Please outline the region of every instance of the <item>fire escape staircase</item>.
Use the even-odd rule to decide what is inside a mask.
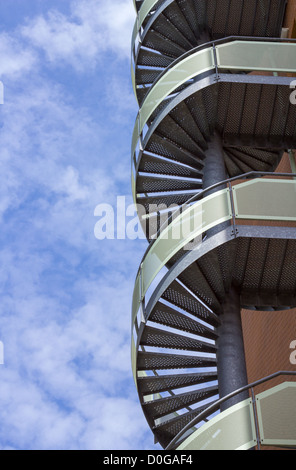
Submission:
[[[139,207],[139,216],[149,244],[136,278],[132,314],[132,359],[134,376],[144,414],[158,442],[165,449],[178,433],[219,397],[219,372],[217,366],[217,343],[225,299],[232,287],[238,292],[241,308],[257,310],[281,310],[296,307],[296,263],[295,180],[287,174],[274,173],[284,155],[296,146],[296,107],[290,100],[292,74],[296,72],[296,42],[280,39],[286,0],[145,0],[135,2],[137,17],[132,40],[132,73],[134,89],[139,106],[132,142],[132,182],[134,201]],[[215,140],[220,144],[226,178],[205,185],[209,169],[206,163],[208,152]],[[183,237],[169,241],[174,225],[179,227],[186,216],[193,222],[199,220],[197,227]],[[281,204],[291,197],[283,216],[279,208],[271,207],[273,199]],[[265,214],[256,206],[265,194],[270,194],[270,202],[261,200]],[[162,224],[169,206],[174,207],[170,211],[170,224]],[[193,249],[184,249],[188,242],[193,244]]]

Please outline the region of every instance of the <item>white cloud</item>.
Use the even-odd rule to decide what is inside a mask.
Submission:
[[[38,66],[38,58],[36,53],[31,47],[27,47],[15,38],[7,33],[3,32],[0,35],[0,71],[1,77],[12,77],[17,78],[21,80],[22,74],[26,73],[30,71]]]
[[[43,50],[49,62],[65,61],[80,70],[86,63],[90,66],[97,64],[102,58],[103,53],[112,51],[120,58],[130,58],[130,41],[132,26],[135,19],[135,13],[131,0],[118,0],[110,2],[99,0],[84,0],[72,2],[72,14],[71,19],[56,10],[49,11],[47,16],[40,16],[30,21],[21,31],[23,36],[30,41],[32,45]],[[104,56],[104,61],[109,60]]]

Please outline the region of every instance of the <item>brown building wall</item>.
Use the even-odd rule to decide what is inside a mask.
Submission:
[[[289,32],[288,37],[292,37],[296,38],[296,0],[289,0],[287,6],[285,18],[284,23],[284,27],[289,28]]]
[[[293,351],[290,347],[291,343],[296,340],[296,309],[291,310],[268,312],[261,312],[245,310],[242,313],[243,328],[244,334],[248,376],[249,383],[253,382],[281,370],[296,371],[296,365],[291,364],[290,357]],[[287,379],[287,377],[272,380],[265,385],[258,386],[255,391],[258,393]],[[296,378],[288,377],[288,380],[296,380]]]

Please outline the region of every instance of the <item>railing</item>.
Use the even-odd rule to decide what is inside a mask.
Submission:
[[[232,221],[233,231],[233,236],[236,236],[236,219],[261,220],[296,221],[296,174],[290,173],[251,172],[222,181],[210,187],[189,199],[179,210],[179,214],[169,224],[169,220],[160,228],[155,239],[151,242],[144,255],[136,278],[133,298],[132,317],[132,323],[134,323],[141,303],[156,276],[175,254],[184,248],[190,250],[191,245],[187,245],[194,239],[202,241],[202,235],[210,229],[226,221]],[[222,186],[223,189],[207,196],[209,192]],[[251,178],[253,180],[233,185],[238,181]]]
[[[148,289],[151,293],[165,275],[166,263],[179,251],[185,248],[190,250],[191,245],[185,246],[193,239],[202,244],[202,237],[203,233],[227,220],[231,221],[233,237],[237,237],[237,223],[238,219],[260,220],[291,221],[296,222],[296,173],[286,173],[250,172],[218,183],[197,194],[181,207],[181,214],[170,222],[169,219],[159,230],[155,239],[149,244],[141,263],[136,278],[133,296],[132,311],[132,360],[134,377],[136,378],[136,368],[137,340],[134,342],[134,331],[137,338],[139,322],[146,321],[146,306],[149,300]],[[207,193],[222,186],[225,188],[208,196]],[[252,181],[247,181],[233,185],[237,181],[252,178]],[[184,223],[185,231],[185,236],[181,233],[182,223]],[[191,224],[196,226],[194,230],[188,230]],[[253,203],[247,204],[250,196]],[[248,214],[244,213],[247,207]]]
[[[249,39],[246,41],[237,40],[233,37],[226,40],[216,41],[200,47],[183,56],[174,63],[175,65],[167,70],[161,76],[154,84],[147,96],[138,114],[133,132],[131,152],[132,162],[132,188],[134,201],[136,204],[136,187],[135,180],[140,160],[139,156],[142,148],[145,135],[144,129],[148,119],[163,100],[183,83],[187,82],[193,75],[196,80],[199,75],[202,77],[206,67],[210,71],[218,76],[220,70],[226,67],[229,69],[237,69],[248,72],[253,71],[296,72],[296,41],[287,44],[287,40],[283,41],[276,40],[269,41]],[[284,55],[280,46],[286,46]],[[238,64],[242,56],[245,63]],[[237,48],[236,55],[233,48]],[[203,56],[203,61],[198,62]],[[264,64],[264,56],[267,63]],[[210,60],[210,64],[207,64],[207,60]]]
[[[189,431],[196,425],[220,409],[221,405],[230,399],[237,395],[247,390],[251,390],[252,401],[255,420],[256,425],[255,425],[258,450],[260,449],[260,438],[257,420],[256,417],[256,409],[254,388],[259,385],[260,385],[280,376],[296,376],[296,371],[279,371],[266,377],[249,384],[236,390],[222,398],[210,405],[207,409],[202,412],[186,425],[174,438],[166,448],[165,450],[170,450],[174,449],[176,445],[182,438],[187,431]],[[296,434],[295,436],[295,442],[296,440]]]
[[[137,15],[132,34],[132,38],[131,42],[132,46],[132,56],[134,59],[136,53],[135,48],[136,39],[139,34],[139,32],[145,19],[154,6],[158,1],[159,0],[146,0],[142,5]],[[134,1],[135,8],[136,10],[135,0]]]
[[[136,61],[137,51],[138,47],[142,40],[141,30],[144,22],[147,17],[158,0],[146,0],[142,5],[140,9],[137,14],[132,34],[131,45],[131,54],[133,61]],[[162,4],[158,10],[158,12],[162,12],[168,5],[168,3],[174,0],[168,0]],[[281,40],[285,38],[275,38]],[[263,40],[266,39],[268,40],[268,38],[263,38]],[[260,37],[256,39],[261,39]],[[251,36],[247,36],[248,38]]]
[[[231,205],[231,197],[229,187],[208,196],[192,205],[186,209],[165,228],[163,228],[160,235],[153,244],[152,244],[141,264],[140,272],[135,284],[134,299],[134,303],[137,304],[144,298],[153,280],[156,276],[175,254],[188,245],[192,240],[202,236],[203,233],[217,225],[231,219],[234,215]]]
[[[210,42],[205,45],[197,47],[179,58],[172,66],[167,68],[163,74],[158,78],[151,88],[144,101],[138,113],[134,128],[132,140],[132,157],[134,161],[134,166],[137,170],[137,161],[136,150],[140,136],[143,140],[143,131],[150,117],[160,104],[169,96],[182,85],[194,78],[201,76],[206,72],[210,72],[218,74],[220,70],[233,70],[243,72],[253,72],[257,71],[278,73],[282,72],[289,73],[296,73],[296,41],[284,39],[280,41],[276,39],[268,40],[232,37],[223,40]]]

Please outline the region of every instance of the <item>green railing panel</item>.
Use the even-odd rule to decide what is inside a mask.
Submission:
[[[131,75],[132,85],[133,91],[136,97],[136,89],[135,76],[133,68],[133,65],[131,61]]]
[[[141,300],[141,278],[139,274],[136,279],[133,293],[132,310],[132,324],[134,324],[139,308]]]
[[[133,167],[131,170],[131,179],[132,195],[134,203],[135,205],[136,203],[136,188],[135,179],[133,171]]]
[[[153,280],[166,263],[181,249],[185,247],[189,242],[214,226],[227,220],[231,219],[232,215],[229,191],[228,189],[224,189],[213,194],[198,202],[186,210],[162,231],[160,236],[152,246],[147,255],[143,263],[142,274],[142,294],[144,296]]]
[[[158,1],[159,0],[145,0],[142,5],[137,15],[132,34],[132,41],[131,39],[132,50],[134,47],[136,38],[139,31],[145,19],[154,6]],[[135,10],[136,8],[135,2],[134,0]]]
[[[158,1],[159,0],[145,0],[142,5],[138,13],[138,29],[141,27],[146,17]]]
[[[243,70],[258,71],[295,72],[296,66],[296,61],[295,44],[291,43],[276,42],[272,43],[267,42],[253,41],[249,42],[236,40],[238,41],[216,46],[218,67],[222,68]]]
[[[172,257],[180,250],[185,248],[194,239],[198,237],[211,228],[219,224],[232,218],[231,202],[229,189],[227,188],[210,195],[190,206],[181,214],[175,218],[173,222],[163,229],[160,235],[150,248],[142,263],[141,268],[136,280],[133,299],[132,316],[132,322],[134,323],[138,310],[141,301],[145,295],[154,279],[161,270]]]
[[[135,52],[135,49],[134,51],[137,36],[144,21],[148,14],[152,9],[154,5],[159,1],[157,0],[146,0],[142,5],[137,15],[133,29],[132,33],[131,44],[131,54],[133,58]],[[132,63],[131,71],[132,79],[132,83],[135,84],[135,72]],[[136,95],[136,90],[134,85],[134,91]],[[135,0],[134,1],[134,5],[136,10]]]
[[[219,191],[196,202],[185,210],[181,215],[175,216],[174,220],[164,228],[147,253],[143,261],[136,280],[134,289],[132,313],[132,323],[134,323],[141,302],[156,276],[173,256],[181,249],[191,249],[192,245],[187,246],[191,241],[196,239],[209,229],[227,220],[235,219],[296,221],[296,180],[261,178],[245,182],[232,186],[233,202],[233,211],[232,207],[229,187]]]
[[[261,445],[296,447],[296,382],[286,382],[257,395],[256,396],[256,401],[258,417],[259,431]]]
[[[233,186],[233,192],[235,213],[235,217],[239,219],[266,220],[291,221],[296,221],[296,180],[264,179],[256,179]]]
[[[256,445],[256,431],[252,403],[251,399],[247,399],[219,414],[190,435],[176,450],[178,451],[211,450],[248,450]]]
[[[148,119],[159,104],[161,102],[176,89],[184,83],[192,78],[209,70],[213,69],[215,65],[214,60],[213,48],[207,48],[187,57],[180,63],[171,68],[158,80],[157,85],[152,88],[144,102],[139,114],[140,117],[139,124],[141,130],[143,129]]]

